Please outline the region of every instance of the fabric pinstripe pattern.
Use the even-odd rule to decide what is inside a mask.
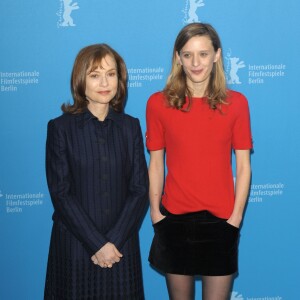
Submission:
[[[110,110],[106,120],[101,122],[87,110],[83,113],[75,115],[65,114],[49,122],[46,149],[46,169],[48,185],[54,208],[53,219],[54,223],[51,236],[45,290],[45,299],[144,299],[138,233],[139,227],[148,203],[148,175],[144,152],[142,134],[138,120],[125,114],[120,114]],[[112,269],[102,269],[91,262],[91,257],[108,241],[113,243],[123,255],[121,262],[114,265]]]

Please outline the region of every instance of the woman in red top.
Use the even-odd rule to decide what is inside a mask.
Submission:
[[[155,233],[150,252],[149,261],[156,268],[166,274],[166,280],[170,299],[176,300],[194,299],[194,275],[202,275],[202,295],[205,300],[217,300],[228,299],[234,275],[237,271],[237,259],[239,230],[248,194],[251,173],[250,164],[250,151],[252,144],[248,104],[246,99],[241,93],[227,90],[221,52],[221,44],[218,35],[211,25],[200,23],[193,23],[184,27],[177,36],[174,47],[172,69],[163,92],[153,94],[147,104],[147,129],[146,140],[150,155],[149,175],[150,179],[150,200],[151,216]],[[236,179],[234,188],[231,160],[232,149],[236,157]],[[167,177],[164,186],[164,160],[166,152]]]

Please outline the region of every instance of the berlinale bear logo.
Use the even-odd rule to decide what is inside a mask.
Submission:
[[[187,24],[190,23],[196,22],[200,22],[199,18],[196,12],[198,8],[202,7],[205,5],[204,0],[186,0],[185,8],[183,11],[183,12],[185,16],[183,22]]]
[[[246,67],[244,61],[240,61],[240,58],[236,57],[232,57],[231,50],[228,51],[226,58],[227,61],[226,72],[228,84],[241,84],[241,82],[239,77],[237,73],[239,69]]]
[[[237,294],[239,293],[234,291],[231,293],[231,297],[230,300],[244,300],[243,296],[241,294]]]
[[[61,2],[61,6],[59,11],[57,14],[59,17],[58,27],[76,26],[74,23],[73,19],[71,16],[72,11],[75,10],[79,9],[78,3],[76,2],[72,3],[72,0],[60,0]]]

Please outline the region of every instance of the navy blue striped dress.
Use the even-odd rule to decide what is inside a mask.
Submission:
[[[65,114],[49,122],[46,147],[46,171],[48,185],[54,208],[53,225],[50,244],[44,296],[47,299],[112,299],[144,299],[138,231],[146,210],[148,201],[148,175],[144,152],[142,135],[138,119],[122,113],[118,113],[110,109],[109,113],[105,120],[101,122],[87,110],[83,113],[77,114]],[[123,255],[122,259],[111,268],[104,269],[92,263],[91,258],[108,241],[114,244]]]

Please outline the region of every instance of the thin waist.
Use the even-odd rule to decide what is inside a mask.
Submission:
[[[216,219],[222,219],[213,215],[213,214],[206,210],[199,211],[186,213],[182,214],[173,214],[166,209],[162,204],[160,208],[162,214],[168,217],[168,218],[184,220],[190,220],[195,219],[199,220]]]

